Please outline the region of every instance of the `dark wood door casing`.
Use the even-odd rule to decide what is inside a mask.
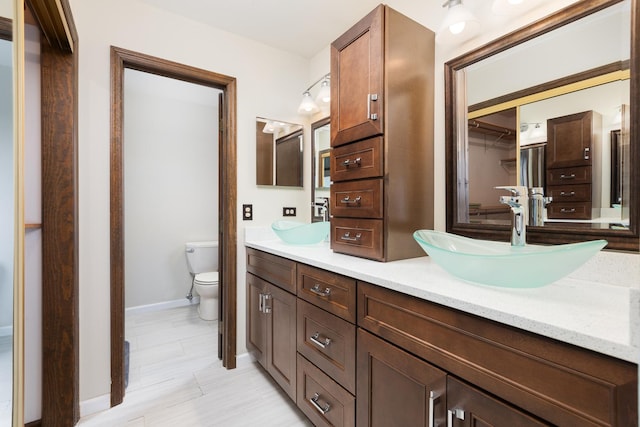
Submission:
[[[236,78],[111,46],[111,188],[110,192],[111,270],[111,405],[115,406],[122,402],[124,395],[124,220],[123,200],[124,190],[123,145],[123,94],[124,72],[127,68],[223,90],[223,118],[220,128],[221,135],[220,154],[220,187],[219,219],[221,256],[220,265],[221,281],[225,289],[221,290],[222,308],[219,327],[223,328],[222,349],[223,366],[229,369],[236,368],[236,299],[237,220],[236,216],[237,194],[236,101]]]
[[[41,424],[46,426],[73,425],[79,420],[79,320],[78,233],[78,36],[68,0],[26,0],[25,4],[41,32],[40,74],[41,78],[41,104],[42,258],[42,391]]]

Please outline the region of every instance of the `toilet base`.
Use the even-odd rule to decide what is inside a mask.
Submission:
[[[218,303],[217,298],[203,298],[201,295],[200,302],[198,306],[198,313],[201,319],[209,321],[218,319]]]

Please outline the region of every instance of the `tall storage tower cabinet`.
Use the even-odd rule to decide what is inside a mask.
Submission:
[[[390,261],[421,256],[425,254],[411,236],[416,229],[433,229],[433,206],[434,178],[433,173],[434,33],[421,25],[385,5],[380,5],[331,44],[331,179],[331,246],[333,251],[381,261]]]

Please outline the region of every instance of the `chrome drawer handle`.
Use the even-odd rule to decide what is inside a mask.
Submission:
[[[575,213],[576,211],[576,209],[574,208],[569,209],[563,208],[561,209],[561,213]]]
[[[464,410],[460,409],[455,409],[451,410],[447,410],[447,427],[453,427],[454,415],[457,419],[464,420],[465,418],[465,414]]]
[[[566,193],[563,191],[561,191],[560,194],[560,196],[568,197],[572,197],[575,196],[575,191],[572,191],[568,193]]]
[[[263,298],[263,311],[266,315],[267,314],[271,313],[272,309],[273,308],[266,303],[272,298],[272,295],[270,294],[264,294]]]
[[[343,162],[343,165],[347,167],[348,168],[353,165],[360,166],[361,164],[361,158],[359,157],[354,160],[352,160],[348,159]]]
[[[435,401],[441,397],[434,392],[435,391],[430,391],[429,396],[428,406],[429,408],[429,420],[428,427],[434,427],[435,425],[435,412],[434,414]]]
[[[328,337],[324,339],[324,342],[320,341],[319,338],[320,335],[318,331],[312,335],[309,339],[311,341],[319,347],[323,349],[330,345],[331,341],[332,340]]]
[[[316,409],[319,412],[323,415],[327,413],[330,409],[330,407],[329,403],[325,403],[324,407],[320,406],[318,402],[320,396],[318,393],[314,393],[313,397],[309,399],[309,401]]]
[[[353,241],[355,242],[360,241],[362,236],[361,233],[358,233],[354,236],[356,237],[350,237],[350,232],[348,232],[339,238],[344,241]]]
[[[570,174],[572,175],[568,175],[562,174],[560,175],[560,179],[575,179],[576,177],[575,173]]]
[[[327,287],[322,291],[319,284],[315,284],[312,288],[309,289],[311,292],[321,297],[328,297],[331,292],[331,288]]]
[[[342,204],[351,205],[357,204],[359,205],[361,201],[361,196],[359,196],[352,200],[351,201],[350,196],[348,196],[340,200]]]

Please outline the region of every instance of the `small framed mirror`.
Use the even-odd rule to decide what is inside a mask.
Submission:
[[[328,208],[328,203],[331,182],[330,171],[330,118],[328,117],[315,122],[311,126],[311,149],[313,154],[312,161],[312,180],[313,184],[311,193],[312,215],[312,222],[328,220],[328,212],[324,210]]]
[[[256,117],[256,185],[267,186],[303,187],[303,152],[304,142],[303,125],[286,122],[279,120]]]

